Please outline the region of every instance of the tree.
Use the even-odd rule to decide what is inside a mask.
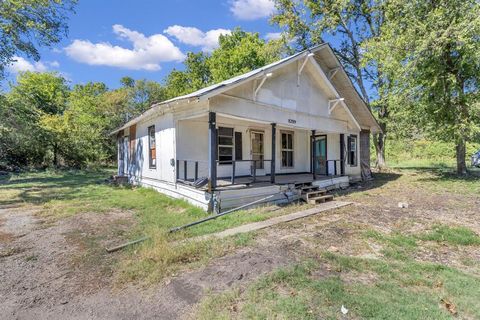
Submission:
[[[124,103],[119,104],[125,108],[120,111],[123,116],[123,121],[127,121],[130,119],[139,115],[151,107],[155,103],[165,100],[167,96],[165,87],[154,81],[144,80],[135,80],[129,77],[123,77],[120,81],[123,86],[117,90],[118,94],[116,96],[117,100],[121,95],[125,99]]]
[[[384,11],[383,7],[384,1],[378,0],[364,1],[359,0],[275,0],[277,11],[272,18],[272,22],[285,29],[294,46],[296,51],[304,49],[323,42],[325,38],[335,38],[333,49],[345,68],[347,73],[356,85],[362,97],[367,104],[377,115],[379,124],[383,132],[374,135],[374,143],[377,155],[377,167],[382,168],[386,165],[385,160],[385,144],[389,114],[387,105],[383,103],[385,91],[379,89],[387,79],[379,72],[377,62],[371,59],[367,61],[364,56],[364,46],[366,42],[379,36],[384,20]]]
[[[209,54],[203,52],[195,53],[188,53],[184,63],[185,67],[185,71],[174,70],[166,77],[166,88],[168,99],[181,95],[187,94],[207,86],[250,71],[263,66],[279,59],[285,48],[282,41],[271,41],[267,42],[259,37],[259,33],[248,33],[238,28],[228,35],[221,35],[219,38],[219,47]]]
[[[76,166],[81,167],[91,163],[99,163],[104,161],[109,158],[108,151],[108,145],[111,144],[111,139],[107,131],[111,120],[103,108],[104,104],[102,102],[103,96],[108,90],[105,84],[101,83],[88,83],[85,85],[75,85],[69,96],[67,108],[63,114],[43,118],[41,123],[51,131],[56,133],[61,142],[61,146],[60,153],[65,164],[69,166]]]
[[[273,41],[267,42],[260,38],[258,33],[249,33],[237,28],[229,35],[220,35],[219,40],[219,47],[213,51],[210,58],[206,61],[211,74],[211,82],[216,83],[250,71],[273,62],[279,59],[281,55],[281,41]]]
[[[37,61],[41,58],[36,46],[50,46],[57,43],[67,34],[67,29],[66,20],[68,13],[73,11],[76,0],[4,0],[0,2],[0,79],[4,76],[5,68],[15,60],[14,56],[22,54]]]
[[[166,81],[167,94],[168,98],[172,98],[178,96],[190,93],[206,86],[211,82],[211,73],[207,63],[208,58],[209,58],[207,54],[203,52],[195,53],[189,52],[184,62],[185,67],[185,71],[174,70],[167,76]]]
[[[380,37],[371,41],[368,48],[380,63],[382,73],[388,74],[393,81],[390,87],[392,99],[402,104],[391,104],[397,106],[408,123],[412,124],[432,138],[455,142],[456,146],[457,173],[462,175],[467,173],[465,157],[466,142],[473,139],[480,131],[479,83],[480,79],[480,38],[480,4],[474,0],[454,0],[414,1],[390,0],[386,8],[386,21],[382,28]]]
[[[7,129],[3,138],[11,145],[5,149],[6,155],[13,164],[20,165],[40,164],[48,160],[48,155],[51,153],[54,165],[59,165],[59,141],[54,132],[42,126],[41,122],[44,117],[61,115],[65,109],[68,96],[68,87],[64,78],[55,73],[42,73],[24,72],[17,79],[17,83],[6,96],[7,102],[4,107],[4,116],[0,120]]]

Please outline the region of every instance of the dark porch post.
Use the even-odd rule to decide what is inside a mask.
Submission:
[[[343,176],[345,173],[345,143],[344,134],[340,134],[340,174]]]
[[[209,132],[208,136],[209,140],[208,149],[209,153],[208,154],[208,169],[209,177],[208,191],[210,192],[214,191],[216,187],[217,177],[217,167],[216,163],[217,157],[217,142],[216,119],[216,112],[209,112]]]
[[[315,154],[314,150],[315,146],[315,140],[316,130],[312,130],[311,133],[311,168],[313,176],[313,179],[316,180],[316,169]]]
[[[275,182],[275,177],[276,157],[276,123],[272,123],[271,125],[272,129],[272,138],[271,153],[272,151],[271,158],[271,170],[270,174],[271,176],[271,183],[274,184]]]

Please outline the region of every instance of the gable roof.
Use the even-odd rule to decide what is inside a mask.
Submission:
[[[370,128],[372,132],[380,132],[381,130],[376,120],[368,107],[357,91],[332,49],[328,43],[323,43],[305,50],[280,60],[238,76],[226,80],[203,88],[189,94],[180,96],[152,105],[152,107],[137,117],[129,121],[121,127],[113,131],[112,134],[116,133],[148,117],[158,111],[164,106],[175,102],[188,101],[194,99],[200,100],[209,98],[215,96],[257,77],[268,73],[287,64],[295,61],[306,56],[313,52],[315,60],[325,73],[338,67],[337,75],[330,81],[340,96],[345,98],[346,105],[358,121],[362,127]]]

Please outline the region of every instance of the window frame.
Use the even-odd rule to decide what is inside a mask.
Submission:
[[[294,139],[295,135],[294,131],[284,130],[280,130],[280,158],[281,168],[284,169],[290,169],[295,168],[295,152],[294,148],[295,146]],[[285,152],[291,152],[291,161],[292,165],[290,166],[284,166],[283,163],[283,153]],[[288,138],[286,144],[287,144],[287,148],[284,148],[283,145],[282,141],[283,137],[284,134],[289,135],[291,135],[291,148],[288,148]]]
[[[217,128],[217,157],[218,165],[232,165],[233,161],[235,161],[235,131],[234,127],[230,127],[222,126]],[[220,148],[226,148],[231,149],[231,160],[220,160]],[[232,135],[231,136],[223,135],[220,134],[220,130],[221,128],[228,129],[232,131]],[[224,144],[220,144],[220,137],[225,138],[230,138],[232,143],[231,144],[231,145]]]
[[[149,168],[152,169],[156,169],[157,165],[156,149],[156,136],[155,125],[152,125],[147,128],[148,145],[149,155]],[[152,130],[153,132],[153,136],[152,135]],[[152,139],[152,137],[153,138],[153,142]]]
[[[348,163],[350,167],[357,167],[358,165],[358,135],[354,134],[352,134],[348,136],[347,143],[347,151]],[[352,150],[352,142],[354,146],[354,150]],[[353,155],[352,157],[352,153],[353,151]]]

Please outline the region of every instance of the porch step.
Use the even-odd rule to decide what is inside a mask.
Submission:
[[[309,199],[307,202],[310,204],[311,204],[323,203],[327,201],[331,201],[335,198],[334,197],[333,195],[322,195],[324,196],[321,196],[310,198]]]
[[[309,199],[317,197],[324,195],[327,191],[324,189],[317,189],[317,190],[305,192],[302,192],[301,198],[302,197],[307,203]]]
[[[326,194],[327,190],[322,188],[321,190],[318,186],[315,186],[310,183],[305,183],[303,184],[297,185],[296,188],[300,191],[301,197],[304,201],[310,204],[323,203],[323,202],[333,200],[333,195],[328,195]]]

